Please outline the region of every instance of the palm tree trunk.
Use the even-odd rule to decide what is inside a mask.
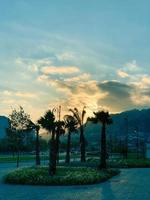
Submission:
[[[80,129],[80,144],[81,158],[81,162],[85,162],[86,161],[85,154],[85,140],[83,126],[81,126]]]
[[[55,132],[53,130],[52,133],[52,137],[49,143],[50,147],[49,154],[49,175],[52,176],[56,174],[56,163],[57,153],[56,148],[57,144],[56,146]]]
[[[68,135],[67,141],[67,145],[66,156],[65,163],[70,163],[70,154],[71,140],[71,132],[69,132]]]
[[[101,160],[100,164],[100,168],[102,169],[106,169],[107,168],[106,159],[106,153],[107,155],[106,146],[106,126],[104,122],[102,125],[101,141],[101,155],[100,160]]]
[[[56,161],[57,159],[57,163],[59,163],[59,145],[60,139],[59,141],[60,136],[60,132],[59,129],[56,135],[56,155],[57,153],[56,157],[57,155]]]
[[[40,131],[36,130],[36,164],[37,166],[40,165],[40,150],[39,137],[39,132]]]

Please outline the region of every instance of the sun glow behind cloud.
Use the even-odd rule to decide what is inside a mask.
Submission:
[[[149,91],[150,83],[150,78],[148,75],[140,73],[139,67],[135,66],[135,62],[130,64],[129,61],[124,67],[117,70],[118,80],[98,80],[94,79],[92,74],[80,70],[80,67],[64,66],[49,66],[50,63],[55,64],[49,59],[43,59],[37,60],[27,59],[23,59],[19,58],[19,63],[17,59],[17,65],[22,69],[21,73],[27,74],[29,73],[31,77],[35,77],[33,84],[36,88],[38,87],[42,89],[42,91],[36,89],[36,92],[23,91],[15,90],[6,90],[1,91],[1,95],[3,95],[3,99],[2,103],[11,107],[13,105],[23,105],[35,120],[46,110],[53,107],[61,105],[63,113],[67,113],[69,108],[76,107],[81,110],[86,105],[87,113],[89,115],[91,115],[93,111],[100,109],[105,109],[111,112],[119,112],[123,110],[131,109],[137,107],[145,107],[150,104],[150,95]],[[53,90],[53,98],[50,98]],[[134,77],[131,75],[134,70]],[[46,97],[46,101],[44,100]]]
[[[59,102],[64,108],[66,111],[69,107],[73,107],[75,106],[81,109],[84,106],[86,106],[89,113],[91,113],[91,110],[96,110],[100,108],[107,109],[112,112],[119,112],[123,110],[130,109],[137,107],[144,106],[150,103],[148,94],[147,96],[143,94],[143,87],[147,88],[149,81],[148,77],[143,74],[141,74],[140,78],[135,81],[131,74],[126,75],[126,74],[117,75],[122,78],[122,82],[120,81],[113,81],[115,80],[109,81],[108,80],[102,81],[94,80],[90,74],[80,72],[79,74],[75,76],[70,71],[70,78],[64,78],[66,77],[60,79],[55,77],[55,79],[51,76],[46,76],[44,73],[36,79],[42,83],[40,84],[45,84],[50,87],[54,87],[59,92],[61,97]],[[128,84],[124,83],[124,78],[129,78]],[[138,71],[134,66],[131,71],[135,70]],[[130,66],[129,62],[127,66]],[[140,88],[139,85],[143,85]],[[139,76],[139,73],[136,75]],[[142,98],[138,98],[141,96]]]

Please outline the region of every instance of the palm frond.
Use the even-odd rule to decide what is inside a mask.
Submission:
[[[82,125],[84,122],[84,118],[86,113],[85,106],[82,111],[82,115],[81,117]]]
[[[79,113],[78,109],[76,108],[72,109],[69,109],[70,113],[71,111],[73,115],[77,120],[80,125],[82,125],[81,119]]]
[[[98,123],[98,122],[102,123],[109,124],[113,123],[112,119],[108,111],[107,111],[101,110],[103,111],[93,112],[94,116],[95,117],[88,118],[88,121],[92,121],[94,123]]]
[[[75,132],[76,131],[78,126],[78,122],[74,116],[70,115],[65,115],[64,117],[65,127],[68,131],[73,132]]]

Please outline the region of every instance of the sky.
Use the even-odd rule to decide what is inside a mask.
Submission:
[[[85,106],[89,115],[94,111],[101,109],[109,110],[112,113],[120,112],[136,108],[141,109],[150,107],[150,14],[149,10],[150,4],[149,0],[127,0],[125,1],[115,0],[44,0],[0,0],[0,94],[0,114],[8,116],[14,108],[18,108],[19,105],[23,106],[24,110],[30,114],[32,119],[37,120],[47,110],[61,105],[63,114],[70,108],[76,107],[80,110]]]

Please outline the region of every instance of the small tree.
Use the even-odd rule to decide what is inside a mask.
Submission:
[[[11,114],[9,115],[10,121],[10,127],[7,132],[7,137],[10,139],[8,140],[14,143],[14,148],[16,149],[17,153],[17,167],[19,167],[19,159],[20,151],[22,147],[23,146],[24,146],[26,138],[26,134],[28,129],[28,127],[30,123],[30,116],[24,112],[23,106],[22,108],[20,105],[19,110],[13,109]]]
[[[101,111],[97,111],[99,112],[94,112],[94,114],[95,116],[91,118],[88,118],[88,121],[92,121],[94,123],[98,123],[102,124],[101,137],[101,147],[100,151],[101,153],[100,160],[100,164],[99,168],[101,169],[105,169],[107,167],[106,160],[107,156],[106,141],[106,125],[108,125],[112,123],[112,120],[109,114],[109,112]]]
[[[66,153],[66,157],[65,161],[66,163],[70,163],[70,156],[71,140],[71,133],[76,131],[77,130],[78,122],[73,116],[69,115],[65,115],[64,117],[65,127],[66,128],[68,133],[67,142]]]

